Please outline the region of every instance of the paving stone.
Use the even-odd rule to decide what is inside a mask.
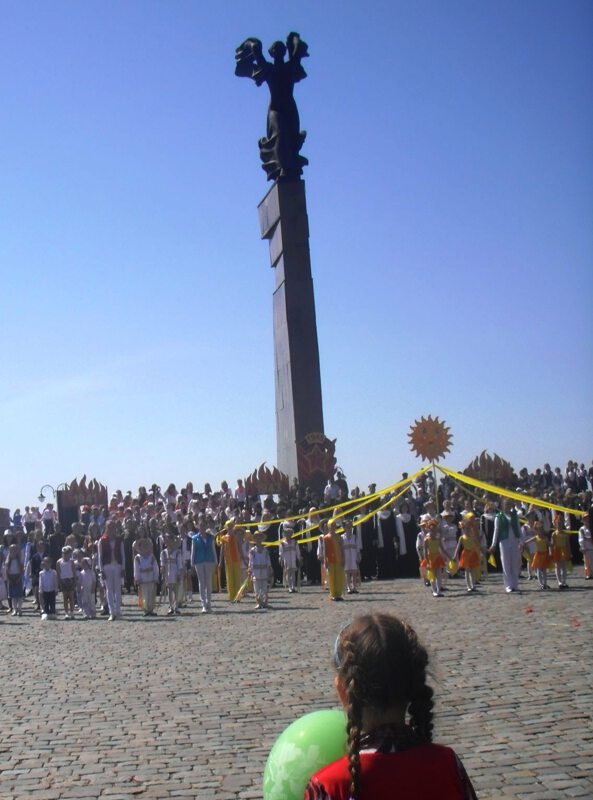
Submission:
[[[291,597],[279,589],[270,593],[274,611],[255,615],[248,600],[234,606],[215,595],[215,614],[202,616],[192,604],[175,621],[162,618],[143,620],[133,597],[125,597],[123,620],[42,624],[27,604],[18,624],[9,616],[0,618],[0,635],[10,636],[11,648],[3,648],[3,668],[9,675],[27,674],[27,691],[20,697],[5,697],[0,709],[0,800],[59,800],[95,798],[109,800],[261,800],[262,774],[269,750],[279,734],[293,719],[313,709],[336,707],[329,659],[337,631],[356,614],[372,609],[393,610],[410,620],[429,649],[436,693],[435,740],[453,746],[463,760],[481,800],[557,800],[593,797],[593,746],[591,702],[581,687],[593,685],[590,644],[593,640],[592,587],[583,580],[582,567],[576,567],[570,579],[576,591],[541,593],[524,580],[520,596],[507,597],[499,576],[490,576],[482,585],[479,596],[466,598],[463,581],[449,581],[447,597],[437,601],[416,579],[365,584],[360,595],[332,605],[319,588],[310,587]]]

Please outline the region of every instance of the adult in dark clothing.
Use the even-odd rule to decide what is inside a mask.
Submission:
[[[347,501],[349,497],[349,490],[345,475],[340,471],[338,469],[335,482],[338,487],[340,491],[340,501],[343,502]]]
[[[301,558],[304,572],[308,585],[320,584],[321,580],[321,566],[317,554],[317,541],[300,544]],[[299,521],[298,526],[299,530],[306,530],[317,524],[318,519],[316,507],[312,507],[307,518]],[[316,527],[311,530],[307,530],[303,538],[308,539],[319,535],[319,531]]]
[[[268,510],[263,511],[261,521],[258,526],[258,530],[264,534],[264,541],[276,544],[268,548],[274,577],[273,586],[277,584],[282,585],[283,576],[279,556],[279,549],[278,545],[279,539],[278,534],[279,526],[279,522],[271,522],[272,515]]]
[[[137,537],[137,533],[136,526],[133,520],[127,520],[124,524],[124,531],[123,542],[125,558],[124,585],[127,592],[130,594],[134,586],[134,552],[133,545]]]
[[[48,555],[48,547],[45,539],[41,539],[34,544],[30,562],[31,566],[31,583],[32,589],[35,599],[35,610],[40,611],[39,586],[39,573],[41,569],[42,560]]]
[[[406,500],[400,504],[398,512],[395,518],[396,528],[400,549],[399,558],[397,564],[397,570],[398,576],[405,577],[417,577],[419,568],[418,558],[416,550],[416,541],[419,529],[415,518],[411,513],[410,506]]]
[[[52,560],[52,565],[55,569],[55,565],[62,555],[62,549],[65,544],[65,537],[62,531],[59,523],[56,523],[54,531],[49,535],[48,542],[49,556]]]
[[[358,515],[366,517],[371,514],[370,518],[366,520],[359,526],[355,523],[356,527],[360,529],[361,551],[360,572],[362,581],[368,581],[377,577],[377,535],[375,515],[373,512],[380,506],[380,500],[377,498],[361,509]],[[375,491],[375,484],[371,484],[368,489],[372,495]]]
[[[75,535],[77,546],[80,549],[83,545],[86,533],[86,528],[84,524],[79,521],[75,521],[71,527],[71,535]]]
[[[376,514],[377,536],[377,577],[381,580],[394,578],[396,573],[396,562],[399,551],[399,543],[397,543],[395,518],[392,509],[389,507],[381,510]]]
[[[487,548],[491,546],[494,533],[494,524],[496,512],[496,507],[492,502],[488,501],[484,507],[484,511],[480,517],[480,532],[485,536]]]
[[[583,558],[578,541],[578,536],[575,534],[570,534],[569,540],[572,562],[578,564],[583,563]],[[581,515],[569,513],[565,515],[565,526],[567,530],[574,531],[578,531],[583,524]],[[580,504],[577,498],[567,494],[565,503],[566,507],[575,509],[580,508]]]

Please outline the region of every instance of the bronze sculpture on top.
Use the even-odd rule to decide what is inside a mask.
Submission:
[[[278,41],[274,42],[268,50],[274,61],[270,62],[263,56],[261,40],[252,37],[245,40],[236,50],[236,76],[252,78],[258,87],[267,82],[270,92],[270,100],[267,119],[267,136],[259,140],[260,156],[263,168],[267,174],[268,180],[294,180],[299,178],[308,160],[299,154],[307,133],[300,130],[299,114],[293,94],[294,84],[307,76],[300,59],[308,57],[308,48],[297,33],[290,32],[285,43]],[[283,60],[288,51],[288,61]]]

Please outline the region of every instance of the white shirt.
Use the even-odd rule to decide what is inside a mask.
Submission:
[[[249,550],[249,568],[252,575],[255,580],[262,581],[267,579],[271,565],[269,553],[266,547],[260,550],[254,546]]]
[[[582,551],[593,551],[593,540],[591,530],[587,526],[583,525],[579,531],[578,537],[579,545]]]
[[[39,592],[58,592],[58,578],[56,570],[52,569],[42,569],[39,574]]]

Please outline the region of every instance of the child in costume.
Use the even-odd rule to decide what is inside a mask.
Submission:
[[[549,550],[549,540],[543,529],[543,524],[538,520],[533,523],[533,536],[525,540],[526,545],[531,544],[534,551],[530,565],[537,577],[540,589],[545,591],[549,588],[547,582],[547,569],[550,563]]]
[[[527,515],[526,521],[521,527],[521,540],[524,558],[525,556],[527,560],[527,579],[532,580],[535,575],[535,570],[532,566],[533,558],[536,552],[534,524],[536,520],[536,515],[534,511],[530,511]]]
[[[429,514],[425,514],[420,517],[419,526],[420,529],[417,535],[416,542],[416,551],[418,556],[419,562],[420,576],[426,586],[430,586],[431,584],[427,577],[427,572],[424,543],[427,526],[431,523],[432,518]]]
[[[476,800],[475,792],[460,760],[451,748],[432,743],[433,690],[427,683],[428,654],[409,625],[391,614],[375,613],[358,617],[339,633],[334,646],[335,684],[338,695],[347,715],[348,755],[322,768],[309,780],[305,792],[306,800],[389,800],[396,797],[430,800],[443,796],[450,800]]]
[[[555,564],[555,571],[559,590],[569,589],[566,581],[568,566],[571,562],[571,555],[569,539],[569,534],[565,531],[564,518],[562,514],[556,513],[553,520],[555,529],[552,535],[552,539],[551,543],[552,549],[552,560]]]
[[[328,586],[327,577],[327,572],[325,564],[325,536],[327,533],[327,521],[325,518],[319,520],[318,525],[319,536],[317,540],[317,557],[320,564],[320,579],[322,588],[327,590]]]
[[[593,540],[591,530],[591,523],[589,515],[585,515],[583,519],[583,524],[579,531],[578,538],[579,546],[583,555],[585,575],[585,580],[591,580],[593,576]]]
[[[139,539],[136,543],[137,554],[134,557],[134,580],[138,587],[139,597],[142,601],[142,605],[144,616],[156,616],[155,607],[157,586],[159,578],[159,569],[157,561],[154,555],[154,547],[151,539]]]
[[[95,595],[96,581],[95,574],[90,557],[81,558],[78,577],[79,606],[83,615],[83,618],[87,620],[96,618]]]
[[[442,548],[444,552],[447,564],[454,561],[458,540],[458,527],[454,523],[455,513],[449,508],[444,508],[441,514],[441,522],[440,527]],[[451,575],[456,574],[450,566],[449,571]]]
[[[343,518],[344,533],[342,535],[342,541],[344,556],[344,565],[347,590],[347,594],[358,593],[357,585],[359,578],[359,567],[361,556],[358,544],[358,538],[356,533],[353,529],[352,520],[349,518]]]
[[[51,568],[51,559],[44,556],[39,573],[39,597],[42,610],[41,620],[55,619],[56,613],[56,596],[59,589],[59,584],[57,571]]]
[[[272,566],[270,556],[268,550],[263,543],[265,535],[264,531],[257,530],[253,536],[255,540],[255,545],[250,548],[248,573],[253,581],[256,604],[255,609],[264,609],[269,608],[268,599],[270,576],[272,572]]]
[[[167,593],[169,605],[168,616],[179,614],[177,588],[179,575],[183,568],[182,557],[181,551],[174,536],[166,535],[164,538],[164,547],[161,552],[161,566],[163,581],[167,588]]]
[[[424,552],[424,560],[423,565],[426,570],[427,579],[429,580],[432,591],[433,597],[440,597],[444,596],[442,590],[442,579],[445,562],[445,554],[442,548],[440,540],[438,536],[438,520],[434,519],[430,519],[425,522],[424,527],[424,540],[423,544]]]
[[[341,537],[337,532],[337,519],[329,519],[327,526],[327,532],[324,537],[324,560],[327,576],[329,589],[330,599],[334,601],[343,600],[345,576],[344,569],[344,558],[343,545]]]
[[[476,576],[480,565],[480,558],[481,550],[480,541],[478,537],[480,534],[475,516],[472,514],[466,514],[459,523],[462,533],[458,542],[454,558],[459,559],[459,567],[465,570],[466,585],[468,594],[475,591]]]
[[[24,591],[24,586],[23,582],[24,574],[24,565],[22,559],[21,550],[19,545],[14,543],[9,545],[6,561],[6,578],[8,586],[8,596],[12,606],[12,616],[22,616],[22,607]]]
[[[76,588],[76,579],[77,577],[75,564],[72,558],[72,548],[68,545],[62,548],[62,558],[58,559],[56,566],[60,587],[62,593],[64,608],[64,618],[67,620],[74,619],[74,608]]]
[[[279,555],[283,570],[285,582],[289,593],[294,593],[296,590],[296,581],[297,571],[300,567],[300,553],[297,541],[294,537],[294,525],[291,521],[287,521],[282,524],[283,539],[282,537],[279,547]]]

